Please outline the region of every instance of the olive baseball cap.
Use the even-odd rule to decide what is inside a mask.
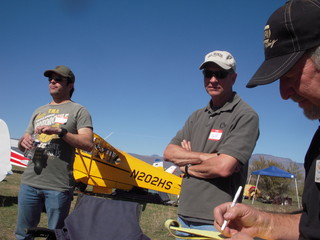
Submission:
[[[276,10],[270,17],[264,29],[264,48],[265,60],[247,84],[246,87],[250,88],[271,83],[277,80],[289,71],[298,61],[304,54],[309,49],[316,47],[320,45],[320,0],[292,0],[287,2],[281,7]]]
[[[46,70],[44,73],[44,76],[49,77],[50,77],[52,73],[55,73],[64,77],[69,78],[71,82],[75,82],[75,77],[73,73],[70,68],[67,67],[63,65],[60,65],[58,66],[54,69],[50,70]]]

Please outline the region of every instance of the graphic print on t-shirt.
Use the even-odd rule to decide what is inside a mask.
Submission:
[[[59,109],[49,109],[48,112],[45,112],[37,115],[34,121],[34,127],[35,129],[40,126],[49,126],[53,127],[60,128],[60,125],[64,125],[67,123],[69,115],[68,113],[64,114],[60,114]],[[50,156],[55,156],[59,157],[61,152],[60,148],[59,150],[59,145],[56,141],[52,141],[55,139],[59,139],[58,135],[54,134],[50,135],[44,134],[42,133],[37,137],[40,142],[40,143],[39,147],[47,149],[46,150],[46,154]]]

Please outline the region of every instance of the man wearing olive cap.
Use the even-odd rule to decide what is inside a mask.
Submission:
[[[66,66],[60,65],[54,69],[45,71],[44,76],[48,78],[49,90],[52,100],[50,103],[36,109],[32,116],[26,131],[19,141],[19,148],[26,153],[30,161],[22,176],[18,201],[18,215],[16,231],[16,238],[20,240],[26,237],[25,229],[37,226],[40,220],[41,211],[45,208],[48,218],[48,228],[54,229],[63,227],[64,221],[68,214],[73,196],[74,183],[73,172],[73,164],[75,153],[75,148],[79,148],[89,152],[93,149],[93,130],[91,116],[85,107],[71,100],[74,89],[75,77],[72,71]]]

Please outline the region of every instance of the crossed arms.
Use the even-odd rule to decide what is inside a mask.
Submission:
[[[208,179],[212,178],[221,177],[226,177],[230,176],[233,172],[237,171],[241,165],[237,159],[233,157],[226,154],[208,153],[197,152],[193,152],[191,148],[191,142],[189,141],[183,140],[180,146],[173,144],[168,145],[164,152],[164,159],[171,162],[180,167],[180,169],[183,173],[185,170],[185,165],[192,164],[188,169],[188,174],[195,177]]]

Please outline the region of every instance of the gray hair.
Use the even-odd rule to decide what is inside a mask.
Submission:
[[[318,71],[319,69],[320,71],[320,46],[319,46],[315,48],[314,47],[311,51],[310,49],[310,56],[315,65]]]

